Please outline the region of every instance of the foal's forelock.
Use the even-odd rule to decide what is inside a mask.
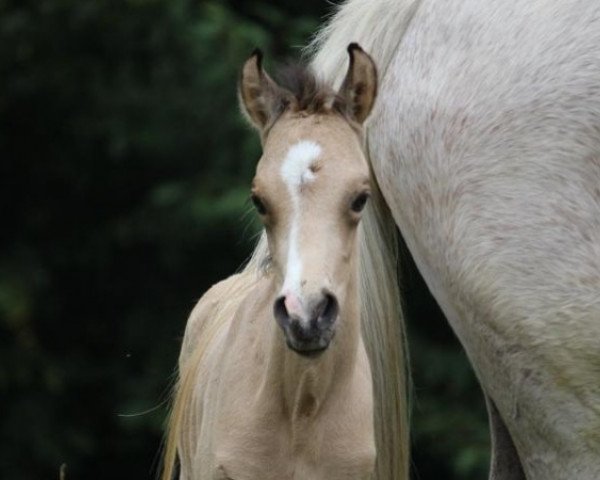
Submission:
[[[339,90],[334,90],[333,86],[321,82],[307,65],[293,64],[280,69],[275,81],[262,69],[262,53],[257,49],[243,66],[239,89],[239,94],[242,110],[255,128],[260,132],[263,142],[276,121],[286,112],[301,113],[306,115],[325,114],[341,115],[358,131],[371,112],[377,92],[377,70],[371,58],[356,44],[352,43],[348,46],[349,64],[346,76]]]

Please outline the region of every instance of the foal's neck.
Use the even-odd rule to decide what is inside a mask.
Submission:
[[[327,350],[313,358],[301,356],[286,346],[281,330],[274,320],[268,321],[271,331],[269,337],[271,342],[268,366],[265,373],[265,384],[270,391],[270,395],[276,395],[280,399],[284,415],[293,420],[316,416],[329,399],[343,390],[350,380],[355,367],[360,339],[360,314],[358,298],[357,276],[355,273],[349,281],[344,303],[340,307],[340,316],[337,320],[336,334]]]

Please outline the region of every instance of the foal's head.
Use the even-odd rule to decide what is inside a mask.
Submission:
[[[311,355],[326,349],[334,335],[338,316],[345,317],[344,308],[353,308],[357,300],[347,295],[356,295],[357,242],[356,235],[362,212],[370,194],[370,170],[362,148],[362,125],[370,113],[376,94],[376,70],[371,58],[353,43],[348,49],[350,60],[348,72],[339,93],[319,84],[309,71],[298,69],[277,84],[262,69],[260,52],[255,52],[244,64],[240,86],[240,96],[243,109],[261,135],[263,150],[252,186],[252,200],[266,229],[273,270],[279,288],[273,314],[285,334],[287,345],[300,354]]]

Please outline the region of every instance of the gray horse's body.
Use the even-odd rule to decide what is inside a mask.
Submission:
[[[354,1],[347,3],[325,33],[314,65],[325,77],[334,78],[341,44],[357,40],[380,64],[381,80],[377,108],[368,129],[369,153],[374,171],[395,219],[422,274],[468,354],[485,393],[491,421],[494,450],[491,472],[492,479],[567,480],[600,480],[600,2],[596,0],[486,0]]]

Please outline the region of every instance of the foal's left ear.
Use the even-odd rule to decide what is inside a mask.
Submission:
[[[377,69],[371,57],[363,51],[361,47],[356,43],[351,43],[347,48],[350,59],[348,71],[339,92],[339,94],[345,103],[347,112],[353,120],[361,124],[367,119],[373,107],[377,92]]]

